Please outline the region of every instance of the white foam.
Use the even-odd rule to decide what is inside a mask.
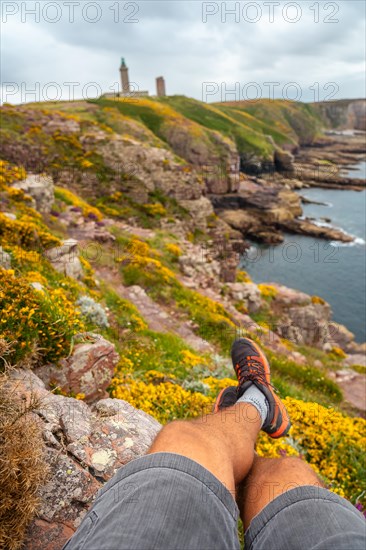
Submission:
[[[330,245],[337,247],[344,247],[361,246],[365,246],[366,242],[365,240],[359,237],[354,237],[353,235],[347,234],[350,236],[354,239],[352,242],[347,242],[335,241],[331,241]]]
[[[320,227],[324,227],[333,229],[341,231],[344,233],[347,233],[344,231],[340,228],[334,226],[327,222],[325,222],[318,220],[312,220],[312,223],[317,226]]]
[[[340,231],[345,235],[350,236],[353,240],[354,241],[346,243],[339,241],[331,241],[330,245],[335,246],[353,246],[357,245],[360,246],[364,246],[366,243],[364,239],[362,238],[349,233],[341,228],[337,227],[334,226],[326,222],[318,221],[320,220],[316,220],[312,222],[317,226],[320,227],[325,227]]]

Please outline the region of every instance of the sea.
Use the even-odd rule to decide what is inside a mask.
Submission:
[[[300,189],[299,194],[311,200],[323,204],[303,204],[303,216],[315,218],[315,223],[326,224],[340,229],[354,237],[354,241],[348,244],[298,235],[286,234],[282,245],[270,246],[251,243],[251,247],[241,260],[241,267],[246,270],[256,283],[267,282],[275,282],[324,298],[331,306],[334,320],[344,325],[355,334],[356,341],[361,343],[366,341],[366,204],[366,190],[359,191],[316,188]],[[366,178],[366,161],[362,161],[343,173],[349,177]]]

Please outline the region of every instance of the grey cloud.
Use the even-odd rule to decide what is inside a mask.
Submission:
[[[273,24],[266,24],[266,19],[254,24],[244,22],[236,23],[228,18],[228,23],[222,23],[219,16],[209,17],[206,24],[202,22],[202,1],[135,1],[139,6],[138,23],[128,23],[121,21],[131,10],[123,10],[124,2],[120,3],[120,22],[113,23],[113,12],[108,8],[117,3],[113,0],[99,1],[103,14],[101,20],[93,24],[81,19],[81,7],[75,10],[75,23],[69,23],[64,16],[58,23],[52,24],[42,19],[36,24],[32,19],[22,24],[14,16],[4,25],[2,43],[3,80],[27,83],[70,80],[97,81],[104,90],[119,78],[118,67],[121,55],[125,57],[130,68],[130,77],[142,88],[154,91],[154,76],[162,74],[166,76],[168,93],[181,93],[200,98],[202,82],[213,80],[219,82],[227,80],[245,82],[255,79],[262,82],[275,79],[285,82],[302,79],[310,83],[320,70],[324,83],[339,77],[341,90],[355,97],[364,94],[364,81],[359,72],[359,64],[364,59],[363,38],[365,30],[364,2],[350,1],[339,2],[338,24],[313,23],[313,13],[309,11],[310,2],[300,2],[304,15],[298,23],[288,24],[278,14]],[[335,68],[345,62],[348,68],[346,76],[338,73]],[[329,12],[322,11],[325,3],[319,2],[321,18]],[[228,8],[235,2],[229,2]],[[82,6],[86,3],[79,0]]]

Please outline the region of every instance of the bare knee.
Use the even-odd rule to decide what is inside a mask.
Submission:
[[[277,467],[278,476],[283,480],[285,478],[297,486],[300,485],[311,484],[322,485],[321,480],[311,466],[304,460],[298,457],[286,457],[278,460]]]
[[[150,448],[148,453],[161,452],[173,452],[176,445],[183,440],[187,441],[195,436],[190,422],[179,420],[175,420],[165,425],[157,435]]]
[[[322,482],[315,472],[305,461],[297,457],[271,458],[265,458],[257,456],[254,461],[253,466],[240,491],[238,497],[238,502],[245,528],[247,528],[252,518],[258,513],[268,504],[278,496],[288,491],[305,485],[324,486]]]

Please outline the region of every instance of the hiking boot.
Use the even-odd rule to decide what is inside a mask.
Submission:
[[[268,403],[268,412],[267,417],[261,429],[269,434],[271,438],[278,438],[286,435],[291,427],[290,419],[286,409],[281,400],[276,394],[274,389],[270,382],[270,369],[268,361],[261,349],[255,342],[247,338],[242,338],[234,341],[231,352],[233,364],[238,379],[237,396],[238,400],[253,383],[265,396]]]
[[[213,413],[216,413],[223,409],[234,405],[238,399],[237,388],[236,386],[229,386],[222,389],[219,393],[216,399],[215,403],[213,407]]]

